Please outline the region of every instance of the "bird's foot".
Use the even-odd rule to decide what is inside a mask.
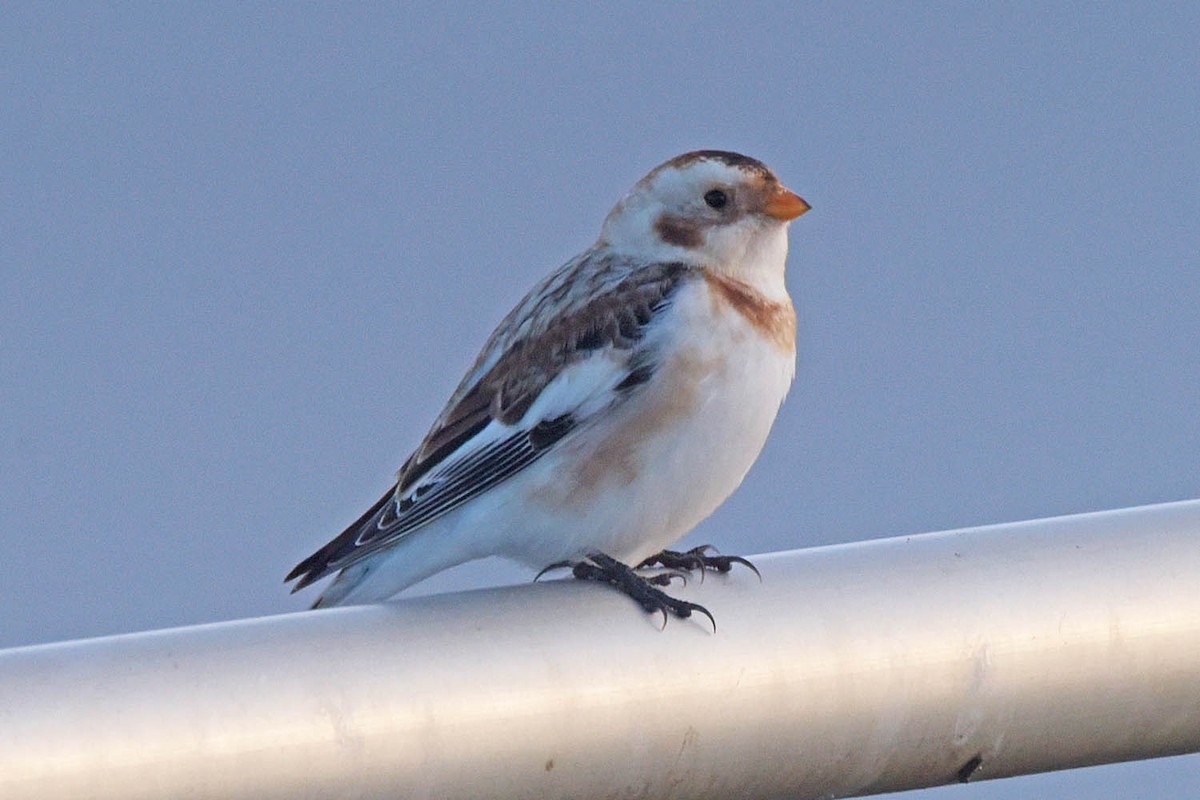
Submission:
[[[644,576],[639,576],[643,581],[656,586],[667,586],[674,580],[678,579],[686,586],[688,576],[687,572],[677,569],[668,569],[652,575]],[[560,569],[573,569],[580,563],[565,560],[550,564],[537,573],[531,582],[538,582],[546,573]]]
[[[687,579],[682,573],[675,571],[647,577],[636,574],[633,568],[602,553],[593,553],[585,560],[572,564],[572,574],[578,579],[608,583],[630,597],[649,613],[658,612],[662,614],[664,628],[668,619],[668,612],[682,619],[690,617],[694,613],[702,614],[709,619],[715,633],[716,629],[715,620],[710,612],[701,605],[671,597],[656,587],[668,585],[674,578]]]
[[[746,566],[761,580],[761,575],[756,567],[748,560],[739,556],[727,556],[718,554],[712,545],[703,545],[684,551],[664,550],[645,559],[634,568],[642,569],[660,566],[675,570],[701,570],[701,577],[707,569],[723,573],[729,572],[735,563]]]

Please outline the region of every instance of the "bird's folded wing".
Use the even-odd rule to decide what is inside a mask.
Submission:
[[[570,263],[545,280],[501,323],[419,447],[398,472],[396,485],[344,532],[298,565],[286,580],[300,579],[294,591],[389,545],[510,478],[552,450],[562,439],[632,395],[653,374],[657,355],[646,334],[663,318],[678,287],[697,274],[694,268],[675,262],[638,265],[612,258],[590,263],[586,259]]]

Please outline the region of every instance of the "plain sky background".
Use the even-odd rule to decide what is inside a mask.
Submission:
[[[288,596],[282,575],[375,500],[437,412],[491,328],[536,279],[591,242],[607,209],[644,172],[669,156],[702,146],[737,150],[763,159],[815,208],[792,226],[789,283],[800,313],[799,376],[762,456],[740,491],[684,544],[715,541],[727,552],[755,552],[1200,497],[1200,5],[791,3],[738,5],[637,4],[454,9],[348,5],[4,4],[0,39],[0,647],[298,610],[313,596]],[[1189,757],[911,793],[905,798],[1151,798],[1195,796],[1200,759]],[[528,572],[485,563],[427,581],[420,592],[528,578]]]

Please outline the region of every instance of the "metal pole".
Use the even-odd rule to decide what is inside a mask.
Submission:
[[[672,620],[666,627],[607,587],[564,581],[0,651],[0,797],[7,798],[600,798],[815,798],[859,795],[1200,751],[1200,500],[1172,504],[759,556],[762,583],[746,571],[694,581],[680,594],[709,606],[720,625],[715,636],[704,622]]]

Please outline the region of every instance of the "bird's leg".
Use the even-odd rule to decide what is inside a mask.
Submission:
[[[715,620],[709,611],[700,605],[670,597],[652,584],[667,585],[673,577],[681,577],[670,573],[648,579],[636,574],[631,567],[603,553],[592,553],[586,560],[576,563],[572,569],[574,578],[608,583],[638,602],[648,613],[658,612],[662,614],[665,628],[669,612],[680,618],[688,618],[695,612],[705,615],[716,630]]]
[[[670,569],[695,570],[711,570],[723,573],[730,571],[735,563],[749,567],[761,581],[761,574],[751,562],[741,556],[726,556],[717,554],[714,547],[706,544],[684,551],[664,550],[645,559],[634,568],[641,569],[660,566]]]

